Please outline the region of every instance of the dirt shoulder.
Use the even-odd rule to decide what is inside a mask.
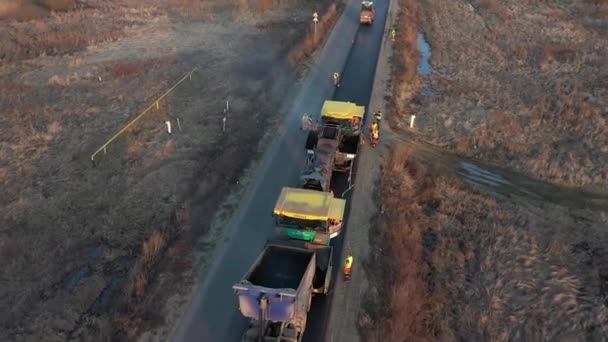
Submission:
[[[607,274],[605,245],[608,235],[604,228],[608,220],[608,211],[575,210],[540,202],[521,202],[484,193],[451,176],[435,174],[433,164],[419,161],[410,146],[396,145],[384,171],[381,186],[384,213],[370,236],[373,248],[371,281],[377,283],[383,296],[366,308],[373,322],[366,329],[370,340],[412,340],[589,340],[602,339],[608,332],[604,285]]]
[[[534,2],[518,0],[497,1],[493,0],[456,2],[444,0],[432,0],[421,2],[402,0],[403,18],[398,27],[399,57],[394,70],[399,77],[393,95],[393,105],[401,115],[390,118],[394,128],[408,125],[411,113],[416,115],[416,136],[466,155],[514,168],[521,172],[561,184],[577,186],[608,185],[608,125],[606,121],[608,90],[605,62],[608,58],[608,4],[601,1],[580,1],[575,3],[566,1]],[[430,45],[430,59],[429,74],[418,77],[421,32]]]
[[[326,2],[295,3],[233,2],[219,4],[198,1],[136,2],[87,0],[77,1],[75,9],[26,22],[0,21],[1,48],[0,91],[2,95],[0,125],[0,183],[3,189],[0,198],[0,304],[5,309],[0,316],[1,340],[131,340],[152,326],[169,326],[177,319],[195,281],[221,238],[221,222],[230,216],[233,204],[227,196],[247,181],[247,169],[263,149],[262,137],[276,126],[281,114],[277,109],[287,90],[297,85],[298,76],[293,67],[307,59],[318,42],[305,35],[314,9],[322,13],[320,30],[327,29],[340,11]],[[168,87],[196,66],[198,70],[156,109],[114,143],[93,168],[90,158],[92,152]],[[229,99],[226,133],[221,132],[225,102]],[[173,133],[167,134],[165,120],[172,121]],[[156,338],[162,339],[162,328]]]

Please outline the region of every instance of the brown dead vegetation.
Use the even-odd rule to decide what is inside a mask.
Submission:
[[[140,333],[158,325],[172,324],[180,313],[179,304],[165,306],[169,297],[181,304],[208,260],[200,256],[212,250],[218,236],[208,233],[217,211],[229,216],[231,205],[221,205],[258,152],[260,140],[278,117],[277,105],[297,76],[285,65],[289,50],[307,34],[313,8],[323,12],[331,1],[274,4],[268,14],[238,8],[245,2],[230,1],[210,19],[204,10],[212,2],[187,0],[147,2],[86,0],[75,10],[24,23],[0,22],[0,53],[5,53],[1,69],[0,140],[0,228],[0,271],[0,307],[0,339],[4,341],[135,340]],[[96,167],[91,167],[91,153],[193,66],[200,70],[108,149]],[[221,134],[221,115],[226,99],[230,99],[230,134]],[[111,44],[93,45],[109,37],[104,32],[119,32],[128,36]],[[174,215],[176,205],[187,201],[192,205]],[[168,135],[163,123],[171,118],[174,134]],[[147,53],[133,56],[132,50],[144,47]],[[260,50],[243,60],[242,51]],[[44,51],[56,57],[34,58]],[[48,44],[64,48],[48,52]],[[188,18],[173,11],[189,10]],[[167,50],[166,42],[179,46]],[[171,3],[182,5],[166,11]],[[181,129],[176,126],[176,118],[181,118]],[[66,55],[83,49],[74,57]],[[225,45],[225,36],[234,40]],[[64,38],[69,43],[55,43]]]
[[[424,258],[422,241],[426,223],[422,209],[410,199],[416,194],[427,197],[429,192],[420,183],[431,181],[425,170],[418,165],[408,169],[409,177],[393,176],[404,171],[405,159],[391,161],[384,172],[393,178],[382,178],[382,210],[380,228],[371,232],[370,241],[376,252],[372,253],[372,258],[367,263],[367,273],[371,276],[371,280],[380,296],[378,296],[379,303],[367,303],[366,309],[371,321],[365,327],[361,327],[361,332],[367,341],[429,341],[428,324],[430,311],[426,299],[429,295],[425,278],[430,269]],[[407,193],[409,199],[406,203],[401,202]],[[419,189],[428,192],[422,194]]]
[[[83,49],[92,44],[115,40],[124,36],[123,30],[129,21],[119,19],[120,15],[116,12],[116,18],[110,21],[100,15],[102,10],[91,8],[66,13],[60,17],[51,18],[35,23],[30,22],[16,23],[10,22],[4,23],[0,22],[0,60],[7,62],[33,58],[43,54],[50,56],[69,54]]]
[[[0,20],[14,20],[23,21],[42,18],[49,15],[52,11],[66,11],[74,9],[76,6],[76,0],[4,0],[6,1],[0,4]]]
[[[608,26],[603,5],[591,1],[575,2],[556,0],[546,2],[483,0],[469,2],[472,6],[446,0],[434,0],[423,3],[401,0],[401,14],[398,32],[424,32],[432,48],[433,73],[422,80],[412,74],[416,67],[415,60],[411,55],[413,40],[407,35],[398,35],[397,50],[400,56],[395,58],[396,82],[393,89],[393,111],[398,114],[388,116],[394,129],[406,127],[411,113],[416,115],[416,136],[423,139],[470,156],[513,167],[530,175],[563,184],[577,186],[606,186],[608,182],[608,124],[606,113],[608,95],[607,72],[604,66],[608,56]],[[431,89],[430,96],[421,92],[423,86]]]
[[[388,115],[389,124],[396,126],[398,121],[405,117],[409,120],[410,115],[414,114],[405,104],[409,102],[422,87],[422,83],[417,72],[417,66],[420,59],[420,55],[417,51],[417,42],[418,28],[421,17],[421,9],[418,1],[410,0],[405,0],[400,3],[400,10],[398,16],[396,31],[396,42],[391,63],[393,81],[392,95],[387,106],[391,112],[397,112],[401,115]]]
[[[137,62],[115,63],[107,67],[107,70],[111,76],[126,76],[136,74],[142,72],[153,70],[155,66],[164,64],[171,63],[171,60],[167,58],[162,59],[156,58],[155,59],[143,60]]]
[[[496,15],[502,19],[507,19],[511,17],[509,10],[502,4],[497,0],[482,0],[478,2],[479,7],[483,9],[488,11],[493,14]]]
[[[288,56],[289,65],[296,66],[306,59],[311,57],[312,55],[323,42],[327,39],[328,35],[336,22],[338,20],[344,6],[344,3],[332,3],[323,13],[316,25],[316,30],[313,26],[311,29],[301,43],[300,43],[291,50]]]
[[[167,237],[165,233],[158,231],[154,231],[150,237],[145,241],[143,243],[141,253],[136,261],[132,271],[132,275],[130,281],[128,293],[133,297],[138,298],[142,298],[150,280],[151,274],[165,249],[167,242]]]
[[[368,270],[378,301],[367,304],[366,312],[373,319],[360,329],[366,341],[477,341],[600,340],[608,335],[608,308],[605,299],[608,292],[605,283],[608,278],[607,221],[607,213],[580,212],[548,204],[523,204],[503,198],[498,199],[473,189],[451,177],[434,174],[434,166],[417,161],[406,146],[397,146],[384,168],[380,188],[382,208],[376,228],[369,233],[373,251]]]
[[[74,53],[89,46],[109,41],[114,41],[127,35],[125,30],[135,26],[144,26],[146,22],[162,16],[197,17],[208,15],[210,11],[210,2],[195,0],[154,0],[134,4],[127,1],[111,0],[105,1],[87,0],[76,6],[75,0],[26,0],[0,9],[0,19],[4,17],[4,21],[0,20],[0,60],[5,61],[14,61],[34,58],[41,55],[54,56]],[[53,11],[68,11],[54,16],[47,17]],[[230,2],[225,5],[230,7],[234,2]]]

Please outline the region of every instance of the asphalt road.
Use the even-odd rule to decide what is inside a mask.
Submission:
[[[368,114],[377,109],[366,107],[369,105],[377,63],[389,5],[388,1],[376,2],[376,19],[373,25],[360,27],[341,77],[341,84],[334,94],[333,99],[339,101],[348,101],[365,106]],[[313,298],[303,342],[316,342],[325,340],[325,336],[331,327],[327,326],[332,308],[333,297],[331,291],[328,296],[317,296]],[[344,241],[344,233],[331,240],[331,244],[334,248],[334,268],[332,290],[336,278],[341,276],[341,267],[343,262],[341,258]],[[341,194],[348,188],[347,177],[334,175],[332,187],[335,194]],[[350,192],[346,194],[347,202],[345,217],[349,218],[350,206]],[[351,181],[356,184],[356,164]],[[348,220],[345,220],[345,229],[350,229]],[[371,119],[366,117],[367,122]]]
[[[323,49],[317,57],[295,100],[289,104],[284,122],[277,131],[275,141],[265,154],[256,173],[235,215],[226,228],[230,238],[218,252],[209,269],[203,274],[190,307],[170,336],[170,341],[207,341],[216,342],[239,341],[249,322],[239,314],[237,296],[232,292],[232,285],[237,282],[248,269],[262,249],[267,240],[275,235],[274,224],[271,214],[273,207],[282,187],[296,185],[306,157],[304,147],[306,135],[300,129],[300,121],[302,113],[319,113],[324,101],[332,97],[335,90],[331,81],[331,76],[335,70],[341,70],[345,65],[358,30],[358,15],[360,2],[356,0],[349,0],[343,15],[336,25]],[[372,79],[373,75],[366,76],[361,75],[365,79]],[[369,58],[377,58],[369,51]],[[344,75],[344,81],[348,82],[349,78]],[[342,89],[349,89],[347,85]]]

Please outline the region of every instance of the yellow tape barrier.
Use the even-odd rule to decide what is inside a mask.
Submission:
[[[160,106],[160,101],[170,93],[180,84],[188,78],[190,80],[192,79],[192,75],[196,69],[196,67],[192,70],[159,97],[147,108],[131,121],[127,124],[118,132],[105,143],[91,155],[91,159],[94,163],[96,155],[103,151],[105,155],[107,153],[106,148],[111,143],[142,117],[147,112],[154,107],[159,108]]]

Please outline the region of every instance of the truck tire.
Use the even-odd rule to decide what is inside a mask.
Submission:
[[[315,148],[317,144],[318,138],[318,134],[317,136],[316,132],[309,131],[307,138],[305,147],[307,151],[308,150],[311,150]]]

